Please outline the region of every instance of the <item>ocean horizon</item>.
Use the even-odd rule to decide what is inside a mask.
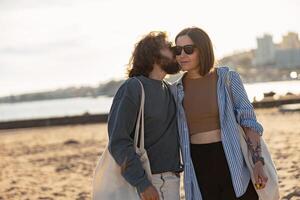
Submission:
[[[0,122],[9,121],[13,121],[31,119],[38,119],[56,117],[73,116],[85,114],[108,114],[112,103],[113,97],[101,96],[95,98],[89,97],[70,98],[66,99],[60,99],[37,101],[28,102],[10,103],[4,103],[0,104]],[[293,81],[287,81],[267,82],[247,84],[244,84],[246,91],[251,102],[253,102],[255,96],[258,101],[264,98],[264,93],[275,92],[277,96],[281,95],[285,95],[287,93],[300,94],[300,80],[295,80]]]

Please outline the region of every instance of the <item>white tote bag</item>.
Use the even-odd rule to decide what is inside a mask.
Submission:
[[[107,146],[104,151],[99,160],[95,169],[93,179],[93,200],[136,200],[140,199],[135,187],[134,187],[127,182],[121,174],[121,168],[116,162],[110,153]],[[149,160],[146,151],[144,147],[144,104],[145,98],[144,89],[142,83],[136,78],[140,84],[142,92],[141,97],[141,102],[140,106],[137,120],[136,124],[134,140],[134,145],[136,153],[140,156],[140,160],[147,174],[150,181],[151,181],[151,172]],[[139,136],[140,138],[140,147],[137,146]]]
[[[246,141],[247,141],[246,135],[242,127],[237,123],[235,124],[239,127],[240,139],[240,143],[243,155],[247,166],[250,172],[251,176],[251,180],[258,195],[259,199],[260,200],[279,200],[280,198],[279,192],[278,177],[276,169],[270,154],[267,146],[262,136],[260,139],[261,145],[262,158],[263,156],[265,163],[263,167],[265,173],[268,178],[265,188],[257,190],[254,184],[255,180],[253,171],[254,165],[251,154]],[[226,81],[226,85],[232,101],[233,101],[232,94],[230,87],[230,83],[231,83],[230,79],[229,72],[227,74]]]

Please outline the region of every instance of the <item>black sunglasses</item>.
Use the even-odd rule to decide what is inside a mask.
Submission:
[[[182,48],[186,54],[189,55],[193,54],[194,53],[195,45],[186,45],[184,46],[176,46],[172,47],[172,49],[175,55],[177,56],[181,55],[182,51]]]

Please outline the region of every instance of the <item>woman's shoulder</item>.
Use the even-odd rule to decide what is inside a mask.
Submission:
[[[219,67],[216,67],[217,73],[219,76],[224,77],[225,77],[226,73],[227,74],[232,78],[233,77],[239,77],[239,73],[236,70],[231,67],[227,66],[218,66]]]
[[[232,67],[228,66],[217,66],[216,69],[219,74],[219,72],[223,73],[230,72],[234,72],[235,71]]]

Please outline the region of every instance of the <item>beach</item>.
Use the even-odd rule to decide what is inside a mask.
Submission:
[[[107,124],[102,124],[77,125],[72,125],[48,127],[5,130],[0,131],[0,200],[84,200],[91,199],[92,181],[92,176],[98,159],[107,144]],[[271,109],[256,109],[257,117],[264,127],[265,131],[263,136],[268,145],[278,171],[280,188],[281,199],[286,200],[300,200],[300,112],[294,112],[280,113],[276,107]],[[182,199],[183,199],[183,191],[181,187]]]

